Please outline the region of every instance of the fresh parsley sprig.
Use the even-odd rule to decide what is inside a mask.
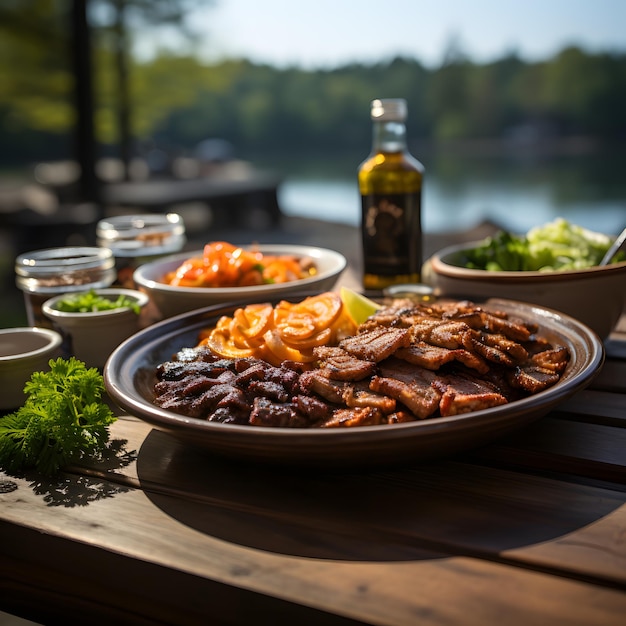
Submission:
[[[103,377],[96,368],[89,368],[80,360],[72,357],[66,360],[62,358],[49,361],[50,371],[33,373],[24,388],[26,399],[25,404],[15,412],[0,418],[0,468],[12,472],[33,468],[46,475],[52,475],[61,468],[76,461],[85,456],[95,455],[103,451],[109,439],[108,425],[116,420],[109,406],[103,402],[102,395],[105,389]]]

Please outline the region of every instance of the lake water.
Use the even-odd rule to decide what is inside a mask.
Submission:
[[[555,158],[524,158],[453,156],[421,159],[426,168],[423,196],[422,221],[425,232],[436,232],[466,229],[487,220],[513,231],[522,232],[560,217],[593,230],[616,234],[626,226],[626,153],[579,155]],[[356,170],[359,160],[355,159],[352,163],[314,160],[281,166],[286,178],[278,193],[281,206],[286,214],[357,225],[360,220],[360,200],[356,183]]]

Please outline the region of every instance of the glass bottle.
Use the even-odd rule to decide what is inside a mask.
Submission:
[[[42,311],[42,304],[51,297],[67,293],[80,292],[109,287],[114,283],[116,275],[114,258],[111,250],[94,247],[59,247],[39,250],[18,255],[15,262],[16,286],[23,291],[28,324],[34,326],[52,328],[52,324]]]
[[[175,213],[165,214],[143,214],[118,216],[104,219],[98,222],[96,229],[97,244],[112,251],[116,261],[117,277],[116,282],[123,287],[134,289],[133,272],[139,265],[155,260],[159,257],[181,251],[186,243],[186,229],[181,216]]]
[[[371,154],[358,168],[358,181],[362,204],[362,216],[361,227],[364,270],[363,285],[366,290],[381,290],[392,284],[420,282],[422,260],[421,196],[424,168],[408,151],[406,137],[407,102],[403,99],[378,99],[371,102],[371,117],[373,124],[373,137]]]

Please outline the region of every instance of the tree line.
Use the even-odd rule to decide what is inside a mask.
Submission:
[[[544,62],[527,62],[512,53],[490,63],[477,64],[463,54],[450,55],[438,68],[427,68],[417,59],[399,57],[374,64],[352,64],[325,70],[307,70],[296,67],[278,68],[238,58],[207,63],[192,54],[162,54],[145,63],[131,58],[128,66],[129,88],[129,123],[136,149],[153,144],[187,154],[204,138],[217,137],[229,140],[241,155],[269,153],[291,154],[364,151],[370,146],[369,102],[376,97],[406,97],[409,109],[408,131],[410,142],[440,142],[464,140],[514,138],[527,141],[587,136],[606,142],[623,142],[626,136],[626,53],[592,53],[570,46]],[[0,55],[5,59],[20,59],[15,63],[4,62],[0,67],[0,162],[5,167],[72,155],[71,133],[75,118],[71,96],[72,74],[62,42],[49,38],[43,46],[41,36],[26,38],[13,25],[0,36]],[[95,41],[93,62],[94,116],[97,139],[104,154],[115,154],[121,136],[115,111],[119,95],[115,75],[115,42],[102,36]]]

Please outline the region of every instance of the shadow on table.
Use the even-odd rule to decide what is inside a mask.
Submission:
[[[114,497],[130,490],[128,486],[117,484],[103,478],[101,474],[96,473],[92,476],[73,473],[71,466],[64,471],[52,477],[47,477],[34,470],[30,470],[18,475],[27,480],[34,494],[41,496],[48,506],[73,508],[86,506],[94,502]],[[99,472],[122,468],[132,463],[136,457],[136,451],[127,450],[127,440],[116,439],[111,441],[109,445],[103,453],[100,463]],[[17,488],[17,484],[9,478],[0,481],[0,493],[6,493]],[[6,473],[10,477],[15,475]]]
[[[255,465],[223,459],[185,445],[155,429],[146,439],[138,455],[137,469],[142,488],[156,506],[185,525],[228,542],[270,552],[313,558],[358,561],[395,561],[443,558],[451,554],[468,556],[497,553],[555,539],[600,519],[623,503],[600,497],[592,488],[524,475],[523,480],[516,473],[450,460],[409,467],[375,471],[313,470]],[[163,450],[172,451],[164,459]]]

